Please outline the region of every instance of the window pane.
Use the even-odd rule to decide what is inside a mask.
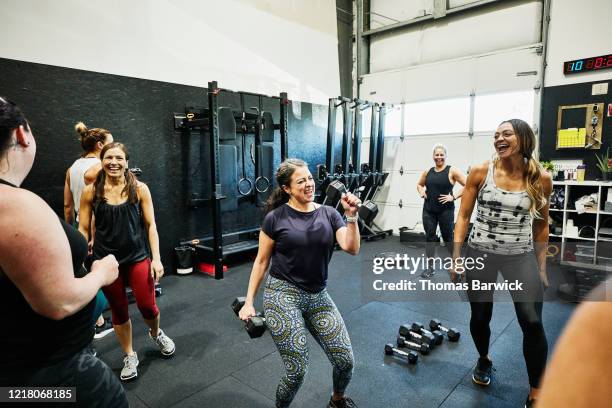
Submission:
[[[470,101],[469,97],[464,97],[406,104],[404,116],[404,135],[411,135],[455,133],[463,133],[469,131],[470,106]]]
[[[500,93],[476,96],[475,100],[474,123],[474,131],[478,132],[485,131],[494,131],[502,121],[515,118],[525,120],[530,126],[533,122],[534,103],[535,97],[533,90],[505,93]]]
[[[387,109],[385,119],[385,137],[392,136],[401,136],[401,105],[395,105]]]

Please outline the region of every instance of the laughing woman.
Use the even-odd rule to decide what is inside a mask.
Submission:
[[[161,330],[159,310],[155,300],[155,282],[161,278],[163,271],[159,251],[159,239],[155,224],[153,204],[149,189],[144,183],[137,181],[135,177],[128,169],[129,156],[126,147],[120,143],[110,143],[103,148],[100,154],[102,162],[102,170],[93,184],[86,187],[83,192],[80,207],[79,231],[89,240],[89,227],[92,213],[95,217],[95,236],[93,248],[93,260],[100,259],[109,254],[114,255],[119,263],[119,277],[110,285],[102,289],[112,309],[112,320],[117,338],[125,355],[124,364],[120,377],[124,381],[137,377],[138,357],[132,346],[132,326],[128,311],[128,300],[125,287],[128,282],[135,296],[137,305],[149,329],[149,337],[159,348],[162,355],[168,357],[175,353],[175,343]],[[146,243],[147,237],[153,258],[149,258]]]
[[[453,257],[460,258],[461,244],[464,240],[473,209],[477,201],[476,218],[468,240],[467,257],[485,259],[484,269],[467,271],[468,283],[475,280],[488,283],[496,282],[499,270],[507,281],[517,280],[523,284],[523,291],[510,291],[518,320],[523,333],[522,347],[531,388],[525,405],[530,407],[538,396],[538,387],[545,367],[547,355],[547,342],[542,322],[543,290],[548,285],[546,270],[546,244],[548,240],[548,218],[549,204],[547,199],[552,191],[552,180],[533,157],[536,141],[533,131],[527,123],[517,118],[500,123],[494,135],[494,144],[497,154],[495,159],[478,166],[474,166],[468,177],[454,233],[455,243]],[[490,326],[493,308],[493,290],[467,290],[471,308],[470,332],[479,355],[472,377],[474,383],[484,386],[490,385],[493,366],[489,354]],[[458,277],[452,272],[453,281]]]
[[[352,375],[354,360],[350,339],[341,315],[326,289],[329,264],[336,240],[343,250],[355,256],[360,250],[360,238],[357,222],[358,198],[348,192],[341,200],[346,217],[346,223],[334,208],[314,203],[315,183],[306,163],[298,159],[287,159],[281,164],[276,173],[278,187],[270,197],[259,237],[259,250],[251,273],[245,305],[239,313],[241,319],[246,320],[255,315],[253,300],[271,262],[270,273],[264,290],[264,309],[267,325],[287,370],[276,390],[276,407],[288,407],[302,384],[308,367],[309,352],[306,342],[306,330],[310,332],[326,353],[333,367],[333,392],[328,408],[351,408],[357,405],[344,394]]]

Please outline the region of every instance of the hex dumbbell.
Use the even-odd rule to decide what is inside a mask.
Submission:
[[[323,202],[324,205],[328,201],[332,203],[337,202],[343,195],[347,193],[347,189],[345,185],[339,180],[333,180],[327,187],[326,192],[326,196]],[[368,224],[375,218],[378,213],[378,208],[376,204],[370,200],[368,200],[363,203],[357,204],[359,217],[362,219]]]
[[[461,333],[456,329],[454,328],[447,328],[441,324],[440,320],[436,319],[432,319],[429,324],[430,328],[433,330],[439,330],[446,334],[448,338],[449,341],[454,342],[458,341],[460,337]]]
[[[390,343],[389,343],[385,345],[385,354],[388,355],[395,355],[402,358],[406,359],[410,364],[416,364],[418,360],[418,354],[412,351],[408,352],[403,351],[396,348]]]
[[[421,354],[425,355],[429,354],[429,353],[431,349],[429,345],[424,343],[419,344],[408,340],[402,336],[398,336],[397,339],[397,346],[401,348],[406,348],[417,351],[421,352]]]
[[[399,335],[407,339],[415,342],[421,344],[421,343],[426,344],[432,349],[435,345],[435,337],[431,334],[423,334],[419,333],[412,329],[412,327],[407,325],[401,325],[399,329]]]
[[[443,339],[443,333],[440,331],[435,331],[431,332],[425,328],[423,324],[419,322],[413,322],[412,325],[412,330],[424,335],[429,334],[434,337],[435,343],[436,345],[440,345],[442,343]]]
[[[265,319],[261,313],[259,313],[255,316],[253,316],[248,319],[245,324],[245,329],[251,338],[257,338],[262,336],[266,329]],[[238,297],[233,301],[232,305],[232,309],[237,316],[239,315],[239,312],[244,305],[246,298],[244,297]]]

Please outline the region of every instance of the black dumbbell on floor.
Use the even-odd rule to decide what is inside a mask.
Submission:
[[[431,332],[425,328],[423,324],[419,322],[413,322],[411,327],[413,331],[423,335],[430,335],[434,338],[435,342],[436,345],[440,345],[442,343],[443,339],[443,333],[440,331],[435,331]]]
[[[402,336],[398,336],[397,339],[397,346],[401,348],[409,348],[409,349],[421,352],[421,354],[425,355],[429,354],[429,353],[431,349],[429,345],[425,343],[423,343],[419,344],[408,340],[406,340],[406,338]]]
[[[390,343],[389,343],[385,345],[385,354],[388,355],[397,355],[397,356],[405,359],[411,364],[416,364],[418,360],[418,354],[412,351],[408,352],[403,351],[393,347],[394,346]]]
[[[251,338],[256,338],[261,337],[266,330],[265,318],[259,313],[255,316],[253,316],[246,321],[245,325],[245,329]],[[238,297],[233,301],[232,305],[232,309],[237,316],[239,315],[239,312],[244,305],[246,300],[246,297]]]
[[[430,328],[433,330],[439,330],[447,335],[449,341],[454,342],[458,341],[461,333],[456,329],[454,328],[447,328],[441,324],[440,320],[436,319],[432,319],[429,324]]]
[[[435,345],[435,337],[431,334],[423,334],[419,333],[412,329],[412,327],[407,325],[401,325],[399,329],[399,334],[406,339],[421,344],[427,344],[432,349]]]

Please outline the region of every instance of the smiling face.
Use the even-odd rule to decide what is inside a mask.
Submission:
[[[434,150],[433,157],[434,162],[436,166],[436,167],[440,167],[444,166],[446,158],[446,154],[444,149],[440,147],[439,147]]]
[[[102,159],[102,163],[103,169],[108,177],[119,177],[124,173],[128,166],[125,152],[121,148],[117,147],[113,147],[105,151]]]
[[[314,179],[307,166],[299,166],[295,168],[290,181],[289,186],[284,185],[282,188],[286,193],[290,195],[291,199],[295,200],[301,203],[306,203],[314,201],[315,185]]]
[[[501,159],[507,158],[513,155],[521,154],[521,148],[519,140],[511,123],[503,121],[497,129],[494,135],[494,146],[499,157]]]

